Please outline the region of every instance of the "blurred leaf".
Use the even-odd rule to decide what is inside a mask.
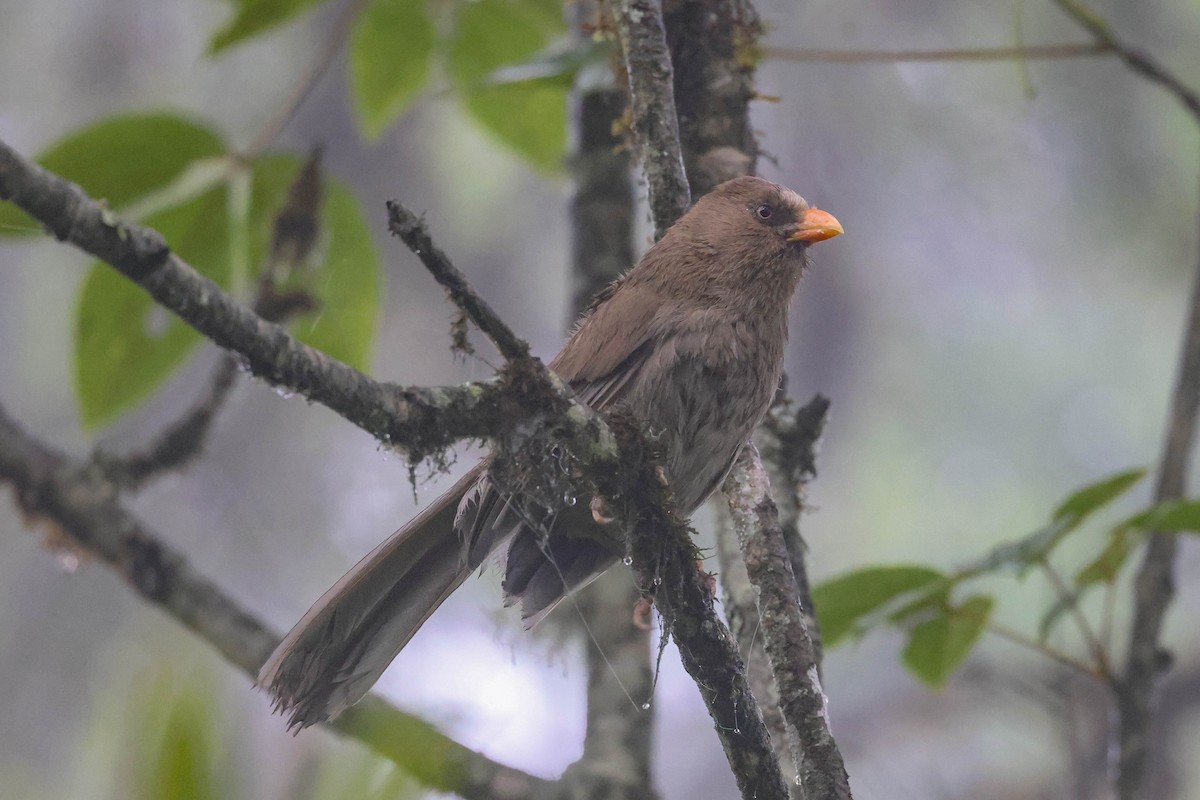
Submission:
[[[1174,500],[1161,503],[1151,507],[1129,518],[1118,527],[1130,528],[1148,531],[1179,532],[1200,532],[1200,501],[1188,500]]]
[[[350,59],[358,119],[369,138],[375,138],[409,106],[427,80],[436,36],[435,29],[426,9],[425,0],[372,0],[358,20],[353,33]]]
[[[220,137],[208,128],[174,114],[154,113],[110,117],[72,133],[47,149],[36,160],[47,169],[82,186],[93,197],[104,200],[110,208],[118,209],[155,190],[165,187],[195,161],[225,154],[225,146]],[[9,203],[0,203],[0,234],[38,233],[41,225]]]
[[[1130,554],[1141,538],[1137,533],[1156,531],[1179,533],[1200,533],[1200,501],[1188,500],[1175,500],[1162,502],[1128,518],[1113,528],[1109,535],[1109,540],[1104,550],[1078,573],[1075,579],[1077,586],[1084,587],[1097,583],[1110,583],[1115,580]]]
[[[1111,502],[1131,488],[1143,478],[1147,471],[1142,468],[1122,472],[1079,489],[1065,500],[1054,513],[1052,521],[1069,520],[1076,525],[1096,510]]]
[[[552,171],[562,166],[566,151],[566,114],[567,88],[556,81],[548,80],[533,80],[524,82],[489,86],[467,91],[464,100],[469,111],[483,126],[539,169]]]
[[[566,97],[570,79],[565,76],[537,77],[526,80],[489,85],[487,79],[496,70],[526,61],[539,54],[551,40],[565,32],[562,5],[556,0],[481,0],[460,4],[448,54],[449,73],[461,92],[468,112],[488,131],[540,168],[549,169],[560,167],[566,151]]]
[[[1136,469],[1119,473],[1103,480],[1086,486],[1071,494],[1054,512],[1049,524],[1023,539],[1003,544],[995,548],[979,562],[970,568],[971,576],[1010,566],[1016,566],[1022,571],[1046,559],[1057,545],[1070,533],[1078,528],[1086,518],[1130,489],[1146,474],[1146,469]]]
[[[175,689],[167,679],[143,683],[137,698],[136,719],[131,728],[135,733],[130,748],[135,764],[136,779],[131,794],[141,800],[220,800],[228,795],[223,789],[225,769],[219,758],[221,735],[208,692],[194,684]]]
[[[316,283],[311,289],[322,304],[319,313],[293,323],[293,332],[300,340],[360,369],[367,370],[379,312],[381,276],[379,256],[358,200],[339,182],[328,179],[319,222],[323,244],[318,245],[320,256],[313,272]],[[271,241],[274,216],[286,201],[288,189],[303,164],[292,156],[272,156],[255,162],[250,218],[250,240],[251,262],[257,271],[265,264]]]
[[[209,43],[209,54],[213,55],[239,42],[265,32],[286,22],[303,11],[327,0],[234,0],[235,9],[234,16],[215,33]]]
[[[1114,581],[1128,557],[1134,545],[1130,529],[1125,527],[1117,527],[1111,534],[1107,545],[1099,555],[1076,575],[1075,584],[1081,588],[1094,584]]]
[[[202,337],[154,302],[144,290],[105,264],[96,263],[86,279],[77,308],[75,332],[75,376],[84,427],[91,428],[108,421],[145,398],[161,385],[199,342]],[[174,250],[193,267],[224,287],[230,280],[229,229],[225,189],[219,187],[183,205],[160,212],[146,219],[144,224],[161,232]]]
[[[1049,637],[1054,627],[1067,611],[1078,605],[1087,587],[1077,587],[1075,590],[1057,598],[1054,603],[1043,615],[1040,621],[1038,631],[1038,641],[1044,644]]]
[[[966,657],[986,627],[994,604],[994,598],[977,594],[959,606],[945,609],[937,617],[915,626],[903,654],[903,662],[919,679],[931,686],[938,687],[943,686]]]
[[[856,631],[858,623],[866,616],[902,595],[928,586],[945,578],[940,572],[926,567],[914,566],[868,567],[820,584],[813,589],[813,602],[826,646],[832,647]]]

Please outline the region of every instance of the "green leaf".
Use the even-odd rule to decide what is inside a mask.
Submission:
[[[88,429],[100,425],[146,398],[162,384],[200,341],[200,335],[156,304],[144,290],[108,266],[97,262],[86,279],[77,308],[75,335],[75,376],[83,423]],[[226,191],[220,186],[187,203],[155,214],[144,221],[146,225],[162,233],[175,252],[199,271],[225,287],[230,281],[230,254]]]
[[[1079,572],[1075,579],[1077,586],[1084,587],[1098,583],[1110,583],[1114,581],[1136,545],[1143,538],[1137,533],[1156,531],[1175,533],[1200,533],[1200,501],[1188,500],[1176,500],[1162,502],[1128,518],[1113,528],[1105,549]]]
[[[375,138],[410,105],[427,80],[436,36],[435,29],[426,9],[425,0],[372,0],[355,25],[351,47],[350,61],[358,118],[368,137]]]
[[[225,763],[219,721],[216,717],[211,693],[205,686],[205,681],[192,681],[181,685],[164,674],[141,680],[131,702],[127,748],[130,765],[127,773],[133,784],[121,795],[137,800],[211,800],[231,796],[225,777],[229,772],[229,765]]]
[[[235,0],[236,10],[233,17],[216,32],[209,43],[209,54],[213,55],[235,44],[279,26],[305,10],[327,0]]]
[[[473,117],[500,140],[538,168],[548,172],[561,168],[565,157],[567,138],[566,115],[567,89],[554,80],[532,80],[523,82],[489,86],[467,91],[464,96],[465,105]]]
[[[1054,512],[1049,524],[1022,539],[1000,545],[968,570],[971,576],[993,571],[1002,567],[1015,566],[1023,572],[1033,565],[1045,560],[1063,539],[1071,532],[1077,530],[1086,518],[1130,489],[1146,474],[1145,468],[1122,472],[1098,482],[1086,486],[1071,494]]]
[[[1071,521],[1073,525],[1077,525],[1090,514],[1111,502],[1131,488],[1145,476],[1147,469],[1141,468],[1119,473],[1103,480],[1081,488],[1068,497],[1054,512],[1053,521]]]
[[[110,208],[118,209],[155,190],[165,187],[195,161],[225,154],[225,144],[215,132],[197,123],[169,113],[152,113],[111,117],[74,132],[51,146],[36,159],[45,168],[80,185],[95,198],[104,200]],[[42,230],[40,225],[10,203],[0,203],[0,234],[38,233]]]
[[[358,201],[344,185],[334,180],[326,180],[325,197],[320,216],[321,240],[319,262],[313,269],[315,284],[311,289],[322,304],[318,313],[292,323],[293,333],[302,341],[359,369],[366,370],[370,364],[370,354],[378,319],[381,293],[381,270],[378,252]],[[251,261],[257,271],[265,262],[269,249],[273,219],[285,201],[288,188],[302,166],[300,159],[288,156],[272,156],[255,162],[249,226]]]
[[[945,609],[935,617],[916,626],[903,653],[903,662],[919,679],[933,687],[943,686],[966,657],[986,627],[994,605],[994,598],[977,594],[959,606]]]
[[[831,647],[857,631],[858,624],[863,618],[901,596],[929,586],[944,579],[942,573],[924,566],[888,566],[865,568],[820,584],[813,589],[813,600],[825,645]]]
[[[1200,532],[1200,501],[1188,500],[1164,501],[1129,518],[1120,527],[1130,528],[1148,531],[1177,532]]]
[[[1082,588],[1099,583],[1110,583],[1114,581],[1133,549],[1136,537],[1128,527],[1119,527],[1111,532],[1108,543],[1102,552],[1076,575],[1075,582],[1078,587]]]
[[[460,4],[448,54],[449,73],[460,90],[466,108],[473,118],[501,141],[542,169],[560,168],[566,149],[566,101],[569,78],[561,75],[488,85],[488,77],[496,70],[526,61],[539,55],[549,42],[565,30],[562,6],[554,0],[481,0]]]

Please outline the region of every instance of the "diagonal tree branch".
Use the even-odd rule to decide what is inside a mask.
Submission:
[[[50,524],[78,546],[117,572],[141,597],[196,633],[248,676],[253,678],[280,638],[224,593],[218,585],[195,572],[185,560],[117,502],[116,487],[102,472],[85,463],[77,463],[27,434],[0,406],[0,481],[13,486],[18,504],[30,523]],[[338,719],[331,727],[364,743],[431,787],[470,799],[548,800],[555,795],[555,784],[496,762],[457,743],[420,718],[401,712],[373,696]]]
[[[0,141],[0,198],[12,200],[57,236],[102,259],[147,290],[159,303],[220,345],[238,352],[256,375],[326,405],[385,442],[403,444],[413,459],[456,438],[491,437],[499,446],[518,445],[530,426],[513,423],[542,418],[546,433],[568,446],[584,476],[601,496],[615,499],[618,520],[633,521],[630,547],[644,588],[663,583],[657,595],[660,608],[689,673],[701,688],[744,796],[763,799],[787,797],[767,734],[745,680],[744,669],[732,639],[714,612],[711,595],[694,564],[695,551],[686,527],[669,510],[669,499],[657,480],[639,427],[627,420],[604,421],[569,398],[569,390],[534,358],[511,362],[499,382],[448,389],[405,389],[379,384],[351,368],[297,342],[278,326],[262,321],[173,254],[158,232],[123,222],[89,198],[81,188],[25,160]]]
[[[489,337],[503,356],[510,361],[521,361],[530,359],[529,346],[512,331],[474,290],[445,254],[433,241],[423,220],[396,200],[387,202],[388,229],[403,241],[419,258],[433,276],[447,291],[452,301],[467,314],[483,333]]]
[[[1093,35],[1097,43],[1114,52],[1130,69],[1167,90],[1184,106],[1195,120],[1200,124],[1200,92],[1189,86],[1168,70],[1152,56],[1118,38],[1105,20],[1080,0],[1054,0],[1055,4]]]

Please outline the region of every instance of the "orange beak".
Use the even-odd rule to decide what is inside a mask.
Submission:
[[[795,230],[788,238],[789,241],[810,244],[828,239],[844,233],[844,229],[838,220],[832,215],[825,211],[811,207],[801,215]]]

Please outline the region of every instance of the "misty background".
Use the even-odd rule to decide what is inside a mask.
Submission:
[[[803,527],[815,581],[873,563],[921,563],[948,570],[1039,527],[1068,492],[1118,470],[1156,462],[1197,248],[1197,134],[1175,100],[1109,57],[1018,63],[803,64],[768,58],[760,66],[753,116],[765,154],[759,170],[839,217],[848,233],[818,247],[794,309],[786,367],[795,399],[825,393],[833,404]],[[165,685],[201,685],[230,765],[230,796],[288,798],[328,753],[351,762],[361,749],[318,730],[292,738],[245,678],[97,564],[70,571],[23,522],[7,492],[0,506],[0,796],[25,799],[121,797],[145,702]],[[385,234],[383,201],[394,197],[426,215],[433,235],[493,306],[546,359],[557,351],[569,318],[569,173],[539,175],[469,122],[440,78],[407,115],[372,144],[357,132],[340,59],[317,85],[274,149],[294,153],[324,144],[327,173],[353,186],[373,228],[387,280],[371,375],[409,385],[485,379],[498,359],[480,340],[481,358],[458,361],[449,350],[450,304],[413,255]],[[198,462],[128,501],[154,531],[282,633],[348,567],[454,479],[419,470],[416,502],[404,461],[331,412],[247,379],[235,391]],[[881,632],[828,653],[824,672],[832,722],[858,800],[1103,797],[1108,698],[1043,657],[989,636],[945,691],[926,690],[900,665],[901,634]],[[87,122],[121,111],[176,109],[206,122],[245,146],[317,54],[340,2],[209,60],[204,44],[229,11],[211,0],[0,0],[0,137],[29,156]],[[579,643],[521,631],[516,612],[500,610],[498,577],[489,573],[456,592],[395,662],[376,690],[493,758],[550,777],[580,756],[586,705]],[[95,433],[83,431],[72,388],[73,308],[90,260],[48,240],[1,240],[0,253],[0,402],[35,434],[74,454],[139,445],[202,389],[217,352],[209,346],[148,403]],[[1086,35],[1048,3],[764,1],[767,45],[845,49],[962,48],[1011,45],[1018,13],[1026,44],[1086,41]],[[1200,797],[1200,546],[1185,537],[1177,566],[1179,592],[1164,635],[1177,660],[1163,691],[1148,798]],[[656,776],[665,800],[732,796],[733,782],[696,689],[669,648],[654,695]],[[1200,83],[1200,15],[1190,0],[1144,4],[1097,3],[1114,28],[1194,84]],[[994,581],[1000,622],[1032,633],[1055,594],[1038,576]],[[1073,570],[1098,546],[1084,534],[1064,549]],[[1119,605],[1115,633],[1121,660],[1129,607]],[[1079,652],[1071,626],[1062,625],[1053,643]],[[1113,515],[1148,502],[1147,484]],[[474,462],[463,449],[454,474]]]

